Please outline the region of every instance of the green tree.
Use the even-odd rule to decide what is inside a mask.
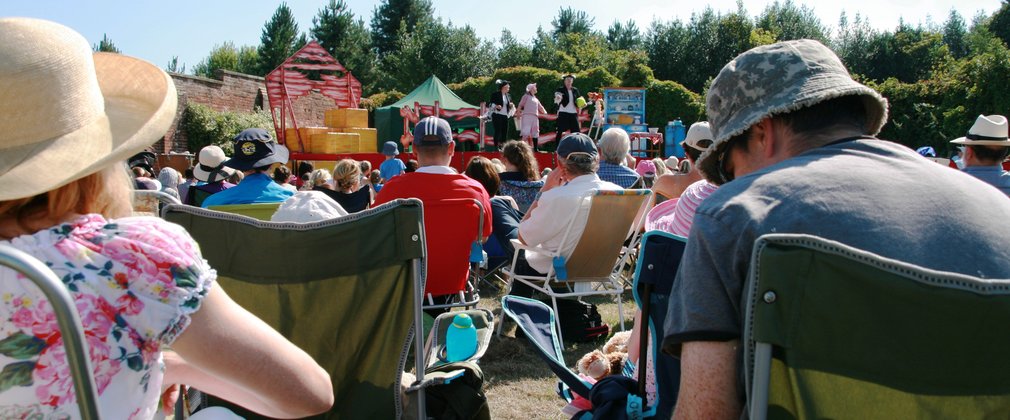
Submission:
[[[490,42],[480,39],[471,26],[456,27],[451,24],[443,24],[440,19],[419,24],[413,33],[402,32],[396,49],[382,58],[381,68],[383,73],[381,83],[383,88],[410,91],[433,74],[437,76],[446,83],[459,82],[471,77],[486,76],[491,74],[495,63],[494,47]]]
[[[892,77],[900,81],[909,83],[929,78],[934,68],[947,62],[950,58],[950,53],[943,41],[942,34],[928,31],[920,27],[914,28],[902,22],[895,32],[885,32],[876,37],[868,45],[868,67],[864,75],[875,80],[885,80]]]
[[[433,10],[430,0],[384,0],[373,9],[373,15],[370,22],[371,26],[372,43],[380,58],[392,52],[396,49],[399,40],[401,25],[409,33],[414,31],[416,26],[421,22],[433,19]]]
[[[173,56],[164,69],[168,72],[177,73],[181,73],[179,74],[185,73],[186,67],[184,63],[180,65],[178,60],[178,56]]]
[[[998,38],[1002,40],[1005,44],[1010,45],[1010,2],[1007,0],[1003,0],[1000,7],[990,18],[987,26],[989,31]]]
[[[272,17],[265,24],[261,36],[261,43],[257,50],[259,59],[257,75],[263,76],[273,70],[296,51],[299,47],[299,31],[292,12],[284,1],[278,7]]]
[[[560,39],[563,35],[572,33],[587,34],[593,32],[593,27],[595,22],[595,18],[591,18],[585,11],[575,10],[570,7],[560,8],[557,16],[552,21],[552,30],[551,34],[553,38]]]
[[[615,50],[626,50],[641,49],[643,45],[643,41],[641,33],[634,20],[629,20],[625,23],[616,21],[608,28],[607,35],[607,41],[610,49]]]
[[[656,78],[662,80],[683,80],[682,75],[683,69],[689,65],[689,55],[687,50],[689,37],[688,29],[681,21],[675,20],[668,22],[654,20],[647,31],[645,37],[645,49]]]
[[[755,23],[757,27],[774,33],[778,41],[801,39],[814,39],[825,43],[828,41],[827,30],[816,15],[813,9],[805,5],[798,6],[791,0],[786,0],[781,3],[778,0],[767,6]]]
[[[503,29],[499,41],[499,45],[496,68],[502,68],[531,65],[533,56],[532,48],[519,41],[508,29]]]
[[[943,26],[943,41],[947,46],[951,54],[955,59],[959,59],[968,55],[968,46],[966,38],[967,34],[967,26],[963,18],[955,9],[951,9],[950,13],[947,20]]]
[[[852,73],[866,75],[870,70],[870,43],[878,37],[878,33],[870,26],[869,20],[857,13],[851,23],[844,11],[840,15],[837,34],[833,42],[834,50]]]
[[[344,0],[331,0],[321,8],[313,19],[313,26],[310,31],[312,35],[324,48],[347,68],[365,87],[369,92],[375,83],[374,68],[376,59],[371,46],[371,37],[363,19],[356,19]]]
[[[121,53],[120,49],[116,47],[112,40],[109,38],[107,34],[103,34],[103,39],[93,46],[93,50],[97,52],[102,52]]]
[[[555,70],[561,72],[573,72],[576,68],[575,58],[563,49],[555,39],[541,27],[538,28],[532,44],[531,53],[531,61],[533,66],[541,68]]]
[[[256,74],[259,63],[258,54],[256,48],[251,46],[244,46],[237,48],[231,40],[215,46],[211,51],[207,58],[198,63],[193,69],[193,74],[199,76],[213,78],[217,70],[228,70],[248,74]]]

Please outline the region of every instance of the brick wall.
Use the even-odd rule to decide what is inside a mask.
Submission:
[[[225,70],[219,70],[213,79],[190,75],[169,73],[175,83],[178,96],[178,107],[175,120],[163,139],[154,145],[154,151],[158,153],[179,152],[188,152],[186,134],[181,122],[186,106],[191,103],[205,105],[216,111],[253,112],[257,108],[269,109],[269,100],[266,96],[264,78]],[[335,107],[334,101],[316,92],[298,99],[293,102],[294,113],[299,126],[322,126],[325,110]],[[292,125],[289,118],[288,126]]]

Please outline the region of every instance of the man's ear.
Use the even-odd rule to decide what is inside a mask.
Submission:
[[[783,129],[772,118],[767,117],[752,126],[751,131],[751,139],[755,139],[756,141],[748,145],[748,148],[758,148],[752,151],[763,157],[770,157],[775,154],[782,145],[777,142],[782,139],[777,130]]]

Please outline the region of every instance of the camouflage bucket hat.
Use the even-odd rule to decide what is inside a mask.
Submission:
[[[858,95],[863,97],[867,113],[866,133],[877,134],[887,120],[887,101],[878,92],[853,80],[839,58],[829,49],[818,41],[804,39],[783,42],[757,47],[743,53],[723,67],[711,86],[706,99],[706,109],[714,141],[711,147],[698,158],[699,169],[707,180],[718,185],[724,183],[718,172],[717,161],[728,140],[768,116],[790,112],[838,97]]]

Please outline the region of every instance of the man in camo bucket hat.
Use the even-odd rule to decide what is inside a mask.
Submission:
[[[710,123],[714,142],[707,152],[701,155],[698,164],[705,178],[718,185],[728,181],[720,176],[716,167],[718,156],[726,150],[729,140],[763,119],[773,115],[786,113],[817,104],[827,100],[844,96],[857,95],[862,98],[866,112],[865,134],[876,135],[885,124],[887,117],[887,101],[878,92],[853,80],[839,58],[829,49],[815,40],[796,40],[758,47],[742,54],[725,66],[713,82],[706,99],[706,108]]]
[[[769,233],[807,234],[846,244],[881,256],[935,270],[953,272],[984,278],[1010,279],[1010,247],[1005,246],[1010,234],[1010,201],[1000,191],[972,177],[926,160],[905,146],[873,137],[886,122],[886,101],[877,92],[854,81],[834,53],[817,41],[799,40],[763,46],[745,52],[724,67],[710,88],[706,105],[714,143],[698,160],[705,178],[721,186],[697,206],[683,258],[685,262],[675,276],[669,304],[677,312],[667,318],[662,350],[680,356],[681,376],[676,418],[739,418],[745,402],[740,381],[745,304],[744,287],[756,238]],[[844,417],[851,413],[819,412],[818,417]],[[944,214],[957,214],[957,218],[935,217]]]

